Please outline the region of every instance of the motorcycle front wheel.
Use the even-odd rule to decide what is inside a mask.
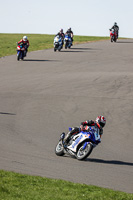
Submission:
[[[59,141],[55,148],[55,154],[58,156],[63,156],[64,154],[64,148],[62,142],[63,141]]]
[[[89,142],[86,146],[85,143],[87,142],[83,142],[78,148],[78,149],[76,157],[78,160],[83,160],[87,158],[91,153],[93,149],[93,145],[90,143]],[[85,149],[84,147],[85,145]]]
[[[65,44],[65,49],[67,49],[67,41]]]
[[[17,55],[17,59],[19,62],[20,57],[20,53],[18,53]]]

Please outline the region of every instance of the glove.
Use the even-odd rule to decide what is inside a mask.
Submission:
[[[85,126],[81,125],[80,126],[81,131],[83,131],[84,127]]]

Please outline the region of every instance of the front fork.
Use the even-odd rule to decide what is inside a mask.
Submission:
[[[94,149],[97,145],[90,142],[89,142],[85,142],[84,146],[83,147],[83,151],[89,143],[91,143],[91,144],[93,147]]]
[[[17,50],[17,57],[18,55],[20,59],[23,59],[24,55],[24,52],[22,51]]]

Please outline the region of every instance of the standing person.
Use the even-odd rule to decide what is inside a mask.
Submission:
[[[115,22],[111,29],[114,29],[115,33],[116,31],[117,38],[118,40],[119,32],[119,27],[116,22]]]

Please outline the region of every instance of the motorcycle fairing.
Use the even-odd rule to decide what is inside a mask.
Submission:
[[[85,143],[83,147],[84,150],[86,146],[89,143],[95,144],[95,145],[101,142],[100,136],[99,133],[99,129],[97,127],[93,126],[92,128],[91,126],[89,132],[84,132],[82,131],[78,134],[74,135],[70,141],[70,146],[69,144],[67,148],[74,152],[78,151],[77,150],[78,145],[84,141],[85,141]],[[70,131],[70,128],[69,129]]]

